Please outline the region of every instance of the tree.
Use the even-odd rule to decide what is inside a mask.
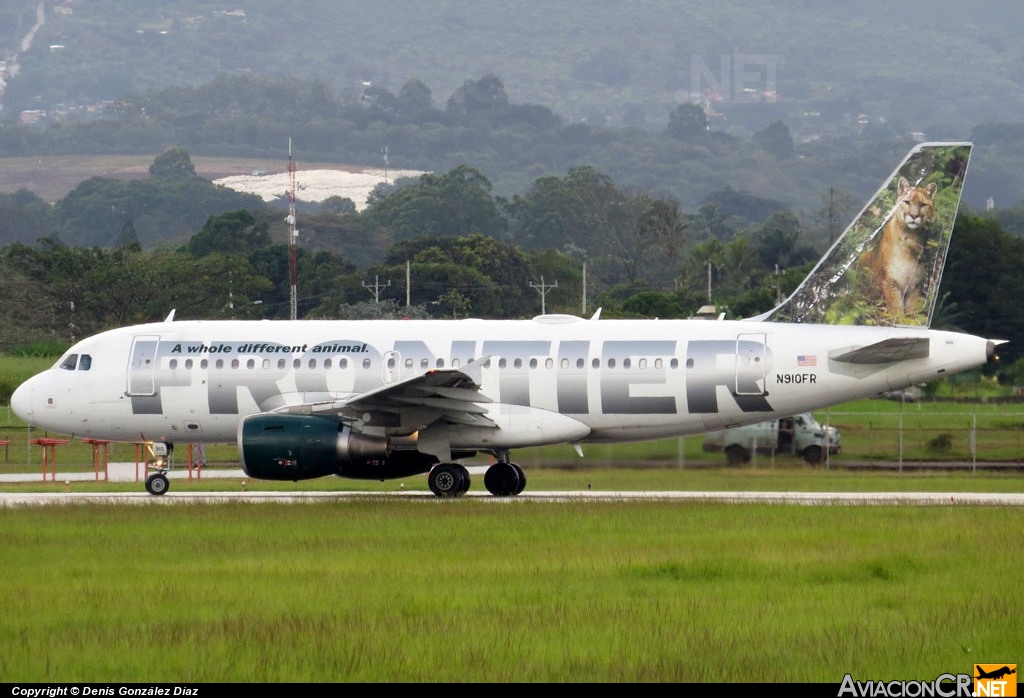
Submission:
[[[370,204],[363,215],[371,224],[384,226],[396,241],[405,240],[420,236],[461,236],[476,232],[491,236],[502,236],[507,224],[491,194],[492,184],[480,171],[461,164],[444,175],[424,174],[415,183],[400,188]]]
[[[1024,266],[1024,239],[1009,235],[993,220],[961,212],[957,217],[939,293],[948,293],[948,301],[958,308],[958,321],[965,331],[981,336],[1005,338],[1009,340],[1008,345],[1000,347],[1001,358],[1008,364],[1024,356],[1020,348],[1024,342],[1024,308],[1015,294],[1011,290],[1019,287],[1021,270]]]
[[[163,152],[155,158],[149,169],[150,177],[155,179],[164,178],[171,178],[192,177],[196,175],[195,168],[186,150],[180,147],[173,147]]]
[[[0,193],[0,243],[7,244],[15,242],[34,243],[41,237],[55,230],[56,221],[53,207],[37,195],[22,187],[12,194]]]
[[[404,265],[407,260],[411,263],[412,291],[418,302],[433,302],[441,293],[454,287],[469,300],[475,313],[488,317],[518,317],[531,314],[533,307],[530,284],[530,266],[523,252],[511,244],[478,233],[459,237],[425,236],[397,244],[390,250],[386,261],[396,273],[404,273]],[[441,279],[441,269],[449,276],[447,283]],[[431,284],[441,284],[433,291],[424,288]]]
[[[505,91],[502,81],[494,74],[488,74],[477,80],[466,80],[463,85],[456,89],[446,104],[446,113],[458,120],[462,120],[476,116],[484,116],[493,115],[507,109],[509,105],[508,95]]]
[[[114,247],[134,247],[141,248],[136,230],[133,221],[129,219],[124,224],[117,238],[114,243]]]
[[[402,122],[411,123],[422,123],[429,119],[436,120],[440,114],[435,107],[431,90],[422,81],[415,79],[410,79],[400,89],[397,99],[397,116]]]
[[[325,213],[329,213],[340,216],[353,216],[357,214],[357,209],[355,203],[349,198],[335,195],[326,198],[321,203],[320,210]]]
[[[270,239],[267,222],[258,223],[249,211],[243,209],[209,217],[202,230],[191,238],[188,245],[189,252],[196,257],[202,257],[217,252],[229,255],[247,255],[256,249],[270,244]]]
[[[685,140],[708,131],[710,123],[707,114],[700,105],[692,103],[683,103],[678,106],[669,114],[667,132],[670,137],[681,140]]]
[[[754,134],[753,139],[756,145],[762,149],[780,159],[787,159],[795,157],[796,153],[792,136],[788,127],[780,120],[775,120],[763,129]]]

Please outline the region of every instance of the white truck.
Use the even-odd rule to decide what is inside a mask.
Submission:
[[[809,412],[793,416],[746,426],[735,427],[708,433],[702,446],[705,452],[724,452],[728,463],[734,465],[750,462],[753,452],[772,455],[789,454],[800,456],[809,463],[816,464],[823,461],[826,453],[833,455],[840,453],[840,433],[835,427],[821,425]]]

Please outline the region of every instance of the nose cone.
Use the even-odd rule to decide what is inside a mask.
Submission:
[[[23,421],[31,425],[34,417],[33,411],[31,379],[22,384],[15,390],[10,399],[10,406],[16,415]]]

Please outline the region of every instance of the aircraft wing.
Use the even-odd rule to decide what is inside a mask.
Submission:
[[[903,338],[891,338],[862,347],[850,347],[832,351],[829,355],[830,359],[839,362],[857,364],[874,364],[891,363],[910,359],[927,358],[929,354],[929,339],[925,337],[907,337]]]
[[[346,421],[362,420],[370,424],[389,426],[410,425],[418,429],[439,419],[449,423],[477,426],[497,427],[487,415],[486,404],[493,401],[480,392],[480,381],[469,374],[478,372],[472,362],[465,370],[453,369],[438,369],[343,399],[282,406],[272,411],[302,414],[333,414]]]

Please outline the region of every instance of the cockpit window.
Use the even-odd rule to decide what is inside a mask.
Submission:
[[[83,354],[80,359],[78,367],[78,371],[86,371],[90,370],[91,366],[91,355]]]
[[[78,354],[69,354],[62,360],[59,366],[61,369],[74,371],[76,367],[78,359]]]

